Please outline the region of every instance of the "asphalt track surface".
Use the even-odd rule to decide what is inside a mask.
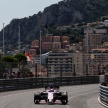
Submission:
[[[37,91],[41,91],[45,90],[43,88],[28,90],[23,90],[7,92],[0,93],[0,108],[104,108],[104,106],[103,106],[98,102],[99,92],[99,84],[91,84],[89,85],[79,85],[60,87],[60,90],[63,91],[67,91],[68,93],[69,99],[69,103],[66,105],[61,105],[60,101],[59,103],[58,101],[57,103],[53,105],[49,105],[44,102],[42,102],[39,104],[34,104],[34,93]]]

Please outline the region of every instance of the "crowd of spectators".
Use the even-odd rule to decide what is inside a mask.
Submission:
[[[32,73],[28,72],[23,73],[23,72],[18,71],[16,72],[4,72],[3,75],[3,79],[18,78],[21,78],[34,77],[34,75]]]

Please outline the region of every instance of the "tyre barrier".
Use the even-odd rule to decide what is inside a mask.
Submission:
[[[105,84],[107,83],[102,83],[100,86],[99,91],[100,89],[100,93],[99,102],[106,107],[108,107],[108,85]]]

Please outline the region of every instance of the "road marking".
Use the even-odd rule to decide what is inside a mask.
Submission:
[[[13,96],[22,94],[31,93],[35,93],[37,91],[43,90],[43,88],[39,88],[41,89],[37,89],[34,91],[35,90],[31,91],[27,91],[20,93],[11,94],[4,96],[0,96],[0,98]],[[90,87],[98,84],[88,84],[90,85],[86,84],[88,85],[79,85],[67,86],[61,86],[61,89],[67,88],[68,86],[69,90],[71,88],[72,90],[72,87],[77,87],[75,88],[80,87],[85,86],[83,87],[87,86],[91,86]]]
[[[43,90],[43,88],[38,89],[36,88],[35,90],[31,91],[23,91],[25,92],[21,91],[22,93],[9,94],[5,96],[0,96],[0,100],[2,98],[7,98],[8,97],[20,95],[31,93],[35,93],[37,91]],[[93,91],[95,92],[82,93],[75,96],[71,96],[69,99],[70,101],[73,97],[74,98],[78,96],[85,95],[92,93],[98,92],[100,91]],[[77,88],[78,87],[86,86],[86,85],[78,85],[80,86],[76,85],[74,86],[68,86],[69,89],[72,89],[73,87]],[[89,87],[96,85],[98,84],[92,84],[94,85],[91,84],[89,85],[87,85],[88,87],[91,86]],[[66,105],[67,108],[70,108],[69,105]],[[68,87],[61,87],[63,89]]]
[[[14,96],[25,94],[31,93],[35,93],[37,91],[28,91],[26,92],[18,93],[6,95],[7,96],[0,96],[0,98],[4,98]]]
[[[78,96],[81,96],[90,94],[100,92],[98,91],[94,91],[92,92],[82,93],[75,96],[71,96],[68,100],[72,100],[70,99],[74,98]],[[69,105],[66,105],[67,108],[70,108]]]

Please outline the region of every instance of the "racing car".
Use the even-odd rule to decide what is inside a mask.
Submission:
[[[45,86],[45,90],[41,92],[38,92],[34,94],[34,103],[37,104],[38,104],[43,100],[48,104],[52,104],[56,103],[57,99],[58,100],[62,103],[60,104],[66,105],[68,102],[68,95],[67,91],[61,91],[59,90],[59,86],[51,85],[47,85],[49,86]]]

